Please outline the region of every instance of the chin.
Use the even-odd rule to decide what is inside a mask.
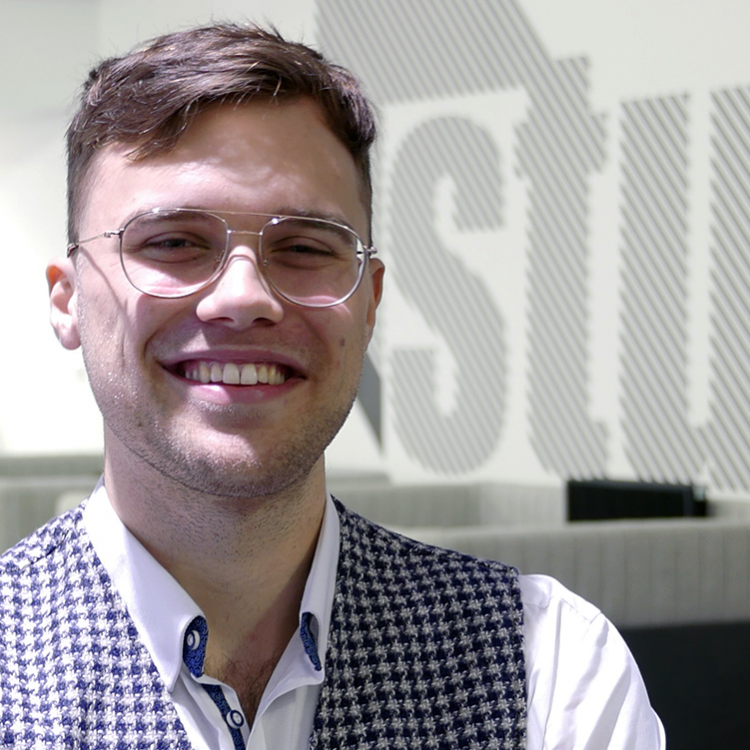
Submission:
[[[312,475],[316,465],[321,459],[326,446],[335,433],[331,424],[328,430],[316,428],[305,435],[298,433],[290,440],[282,441],[280,446],[269,448],[260,453],[245,440],[238,437],[234,440],[219,439],[215,444],[188,444],[178,439],[151,441],[134,448],[134,452],[168,482],[180,485],[192,493],[230,499],[253,499],[282,494],[303,486],[306,479]]]

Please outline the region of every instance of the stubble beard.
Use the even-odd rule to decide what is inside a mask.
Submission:
[[[354,399],[354,394],[344,407],[319,419],[306,421],[269,455],[258,456],[249,444],[246,455],[218,455],[216,448],[208,450],[203,446],[184,440],[172,430],[165,430],[159,421],[143,427],[137,435],[128,435],[129,430],[118,430],[111,419],[109,425],[116,437],[133,453],[164,477],[194,493],[233,500],[254,500],[288,493],[303,484],[330,443],[338,432],[352,407]]]
[[[221,440],[215,445],[210,445],[212,428],[208,426],[179,429],[170,413],[156,412],[139,404],[139,398],[125,387],[113,395],[108,388],[98,388],[102,375],[87,367],[92,388],[107,428],[129,453],[150,467],[168,482],[178,484],[187,492],[232,500],[253,500],[293,492],[298,495],[325,450],[340,429],[352,408],[356,395],[356,382],[345,399],[340,397],[334,409],[317,409],[318,413],[299,420],[295,426],[272,451],[259,456],[249,438],[246,452],[234,445],[231,456],[221,450]],[[241,407],[224,406],[215,408],[223,411],[229,422],[241,424],[243,415]],[[112,374],[105,377],[111,388]]]

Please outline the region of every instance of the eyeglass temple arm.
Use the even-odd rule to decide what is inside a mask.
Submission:
[[[72,243],[67,246],[67,256],[68,258],[83,244],[99,239],[104,238],[118,237],[123,233],[123,228],[118,230],[114,230],[106,231],[98,235]]]

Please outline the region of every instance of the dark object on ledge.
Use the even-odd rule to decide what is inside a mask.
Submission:
[[[569,480],[567,484],[567,517],[569,521],[662,518],[706,516],[706,502],[703,488],[690,485],[660,484],[633,481],[601,480]]]

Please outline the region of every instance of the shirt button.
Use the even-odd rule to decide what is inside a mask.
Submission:
[[[237,729],[243,726],[244,722],[244,718],[241,712],[236,710],[232,710],[228,712],[225,718],[226,722],[230,728]]]
[[[201,639],[199,631],[193,630],[186,634],[186,641],[187,645],[190,650],[195,650],[199,648]]]

